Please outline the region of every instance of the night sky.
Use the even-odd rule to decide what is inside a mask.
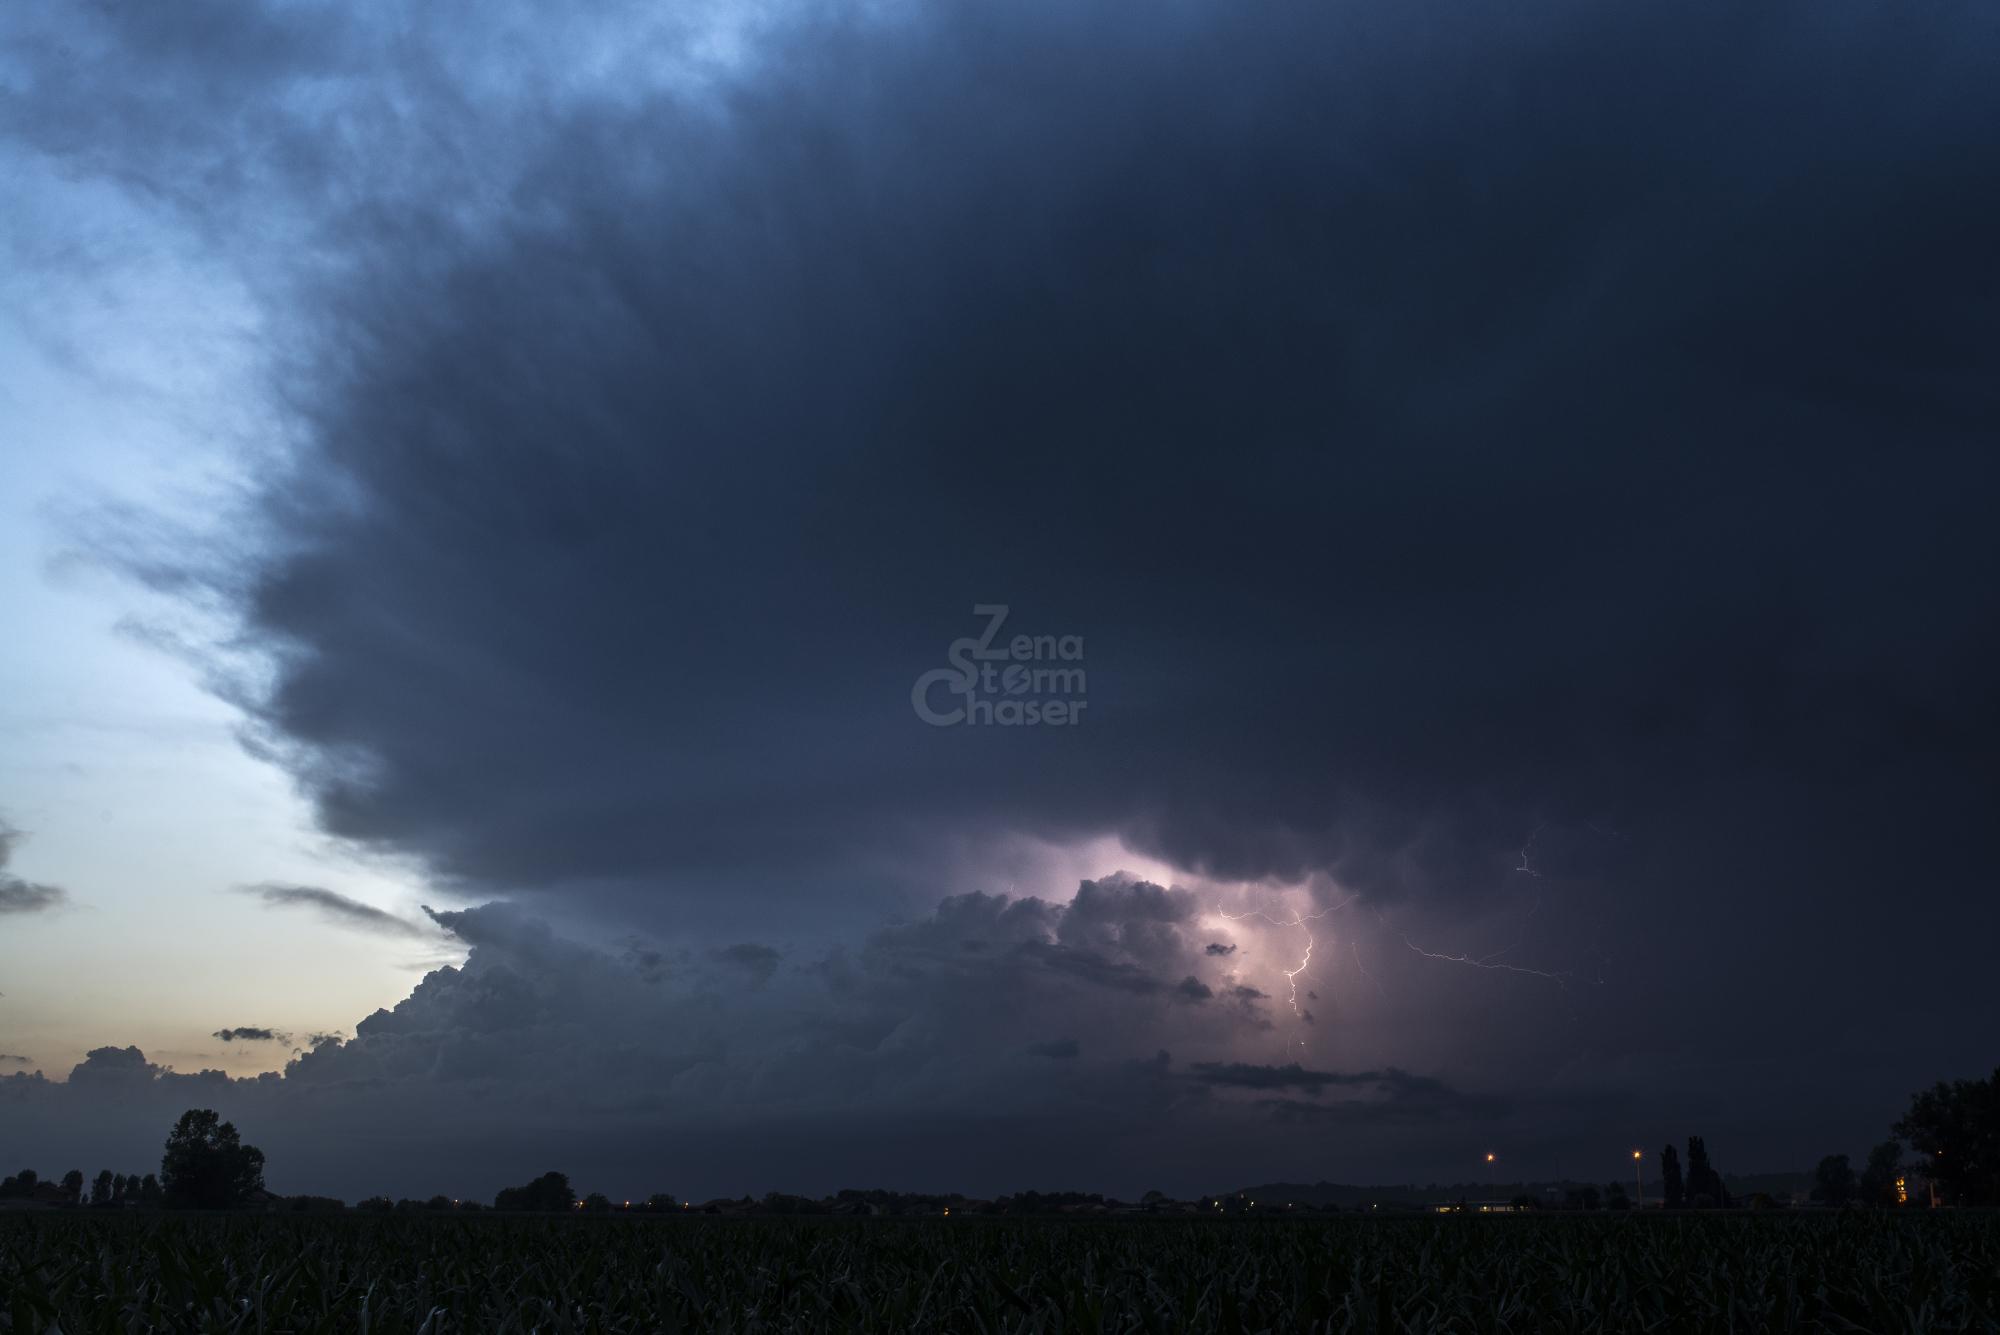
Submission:
[[[900,1188],[1210,1192],[1268,1179],[1483,1181],[1489,1150],[1508,1176],[1618,1178],[1633,1150],[1700,1133],[1725,1171],[1795,1169],[1881,1140],[1915,1088],[1994,1065],[2000,419],[2000,16],[1977,5],[1021,3],[636,7],[580,17],[503,4],[27,7],[0,20],[4,471],[0,765],[0,1141],[42,1169],[148,1169],[181,1108],[217,1107],[268,1153],[273,1190],[475,1196],[554,1167],[615,1196]],[[69,689],[118,654],[144,666]]]

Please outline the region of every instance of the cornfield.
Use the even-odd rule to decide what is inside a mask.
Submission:
[[[253,1331],[261,1332],[794,1331],[940,1332],[1369,1331],[1559,1332],[1822,1331],[2000,1331],[2000,1215],[1854,1213],[1842,1215],[1275,1220],[660,1220],[511,1217],[0,1216],[0,1329],[8,1332]]]

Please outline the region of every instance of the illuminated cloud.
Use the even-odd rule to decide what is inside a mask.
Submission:
[[[523,1135],[561,1135],[571,1154],[605,1168],[617,1154],[631,1171],[690,1171],[685,1147],[725,1140],[753,1126],[769,1138],[761,1172],[775,1185],[829,1190],[854,1173],[896,1172],[898,1145],[951,1154],[968,1184],[997,1184],[1023,1169],[1039,1125],[1067,1126],[1068,1145],[1043,1154],[1046,1172],[1086,1173],[1128,1151],[1135,1108],[1161,1119],[1146,1138],[1152,1154],[1269,1120],[1261,1108],[1221,1106],[1169,1051],[1229,1053],[1262,1034],[1256,1021],[1222,1006],[1190,1011],[1174,995],[1193,970],[1213,970],[1199,925],[1178,916],[1161,887],[1126,879],[1080,889],[1072,904],[972,895],[952,898],[927,917],[874,933],[855,949],[828,949],[746,991],[735,960],[697,961],[651,982],[632,960],[570,939],[515,907],[497,904],[436,915],[472,949],[464,966],[435,970],[402,1003],[363,1019],[348,1039],[322,1038],[278,1074],[241,1079],[166,1071],[135,1048],[96,1048],[62,1085],[24,1077],[0,1081],[0,1099],[28,1135],[66,1145],[87,1126],[110,1145],[143,1145],[174,1103],[199,1095],[250,1129],[297,1189],[352,1190],[337,1164],[388,1117],[413,1137],[405,1149],[372,1153],[374,1167],[425,1182],[485,1146],[499,1175],[507,1146]],[[747,1168],[741,1155],[710,1165],[716,1191]],[[954,1128],[1002,1123],[986,1146],[968,1146]],[[262,1037],[255,1029],[219,1031],[226,1042]],[[1088,951],[1099,967],[1074,968],[1074,953]]]

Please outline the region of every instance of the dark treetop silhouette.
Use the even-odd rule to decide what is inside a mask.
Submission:
[[[242,1144],[235,1127],[210,1110],[189,1110],[182,1115],[168,1138],[162,1162],[161,1180],[167,1203],[174,1207],[220,1209],[245,1204],[263,1191],[264,1153],[255,1147]]]

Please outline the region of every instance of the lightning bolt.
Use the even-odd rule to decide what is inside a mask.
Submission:
[[[1473,957],[1428,951],[1416,945],[1407,934],[1400,934],[1406,946],[1414,952],[1429,959],[1458,963],[1481,969],[1519,973],[1551,980],[1566,988],[1569,982],[1578,976],[1572,971],[1547,971],[1514,964],[1497,962],[1501,956],[1510,952],[1514,947],[1510,946],[1482,957]],[[1590,981],[1601,982],[1602,978]]]
[[[1537,880],[1542,874],[1532,865],[1531,856],[1535,841],[1546,825],[1546,821],[1534,827],[1523,846],[1518,850],[1519,861],[1513,872],[1525,874]]]
[[[1280,920],[1261,910],[1252,910],[1239,914],[1231,914],[1217,907],[1215,912],[1225,919],[1238,922],[1254,916],[1282,929],[1298,928],[1305,933],[1305,949],[1299,962],[1294,968],[1281,970],[1288,982],[1288,1003],[1297,1019],[1303,1020],[1304,1014],[1298,999],[1297,979],[1310,965],[1316,943],[1315,938],[1307,923],[1320,920],[1353,903],[1358,896],[1351,897],[1312,914],[1295,914],[1288,920]],[[1304,1040],[1300,1039],[1300,1046],[1304,1046]]]

